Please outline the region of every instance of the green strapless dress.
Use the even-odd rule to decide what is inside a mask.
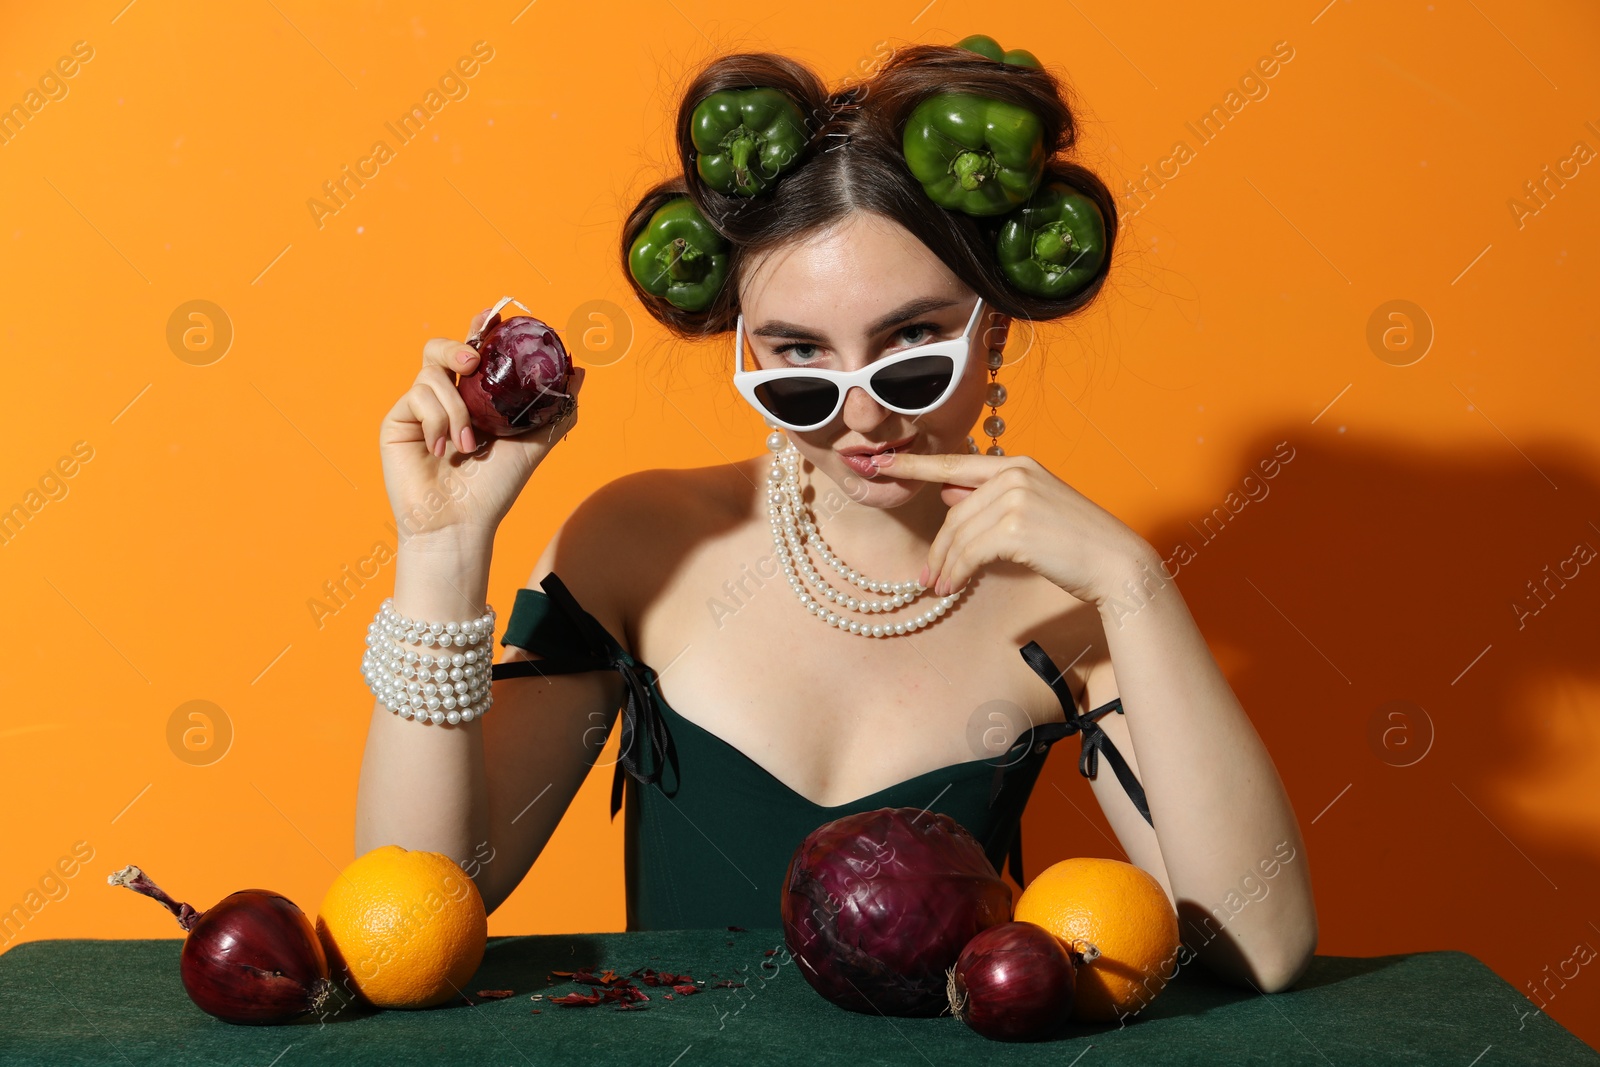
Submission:
[[[1052,743],[1074,733],[1082,735],[1081,773],[1093,778],[1101,750],[1145,819],[1150,819],[1142,788],[1095,720],[1122,707],[1119,699],[1082,714],[1060,672],[1034,641],[1021,650],[1025,660],[1058,695],[1068,720],[1038,725],[1022,733],[1005,753],[930,771],[843,805],[821,806],[802,796],[735,747],[674,711],[660,694],[653,669],[639,662],[581,606],[553,572],[542,581],[543,591],[520,589],[501,644],[521,647],[544,658],[495,664],[492,678],[614,670],[624,678],[626,701],[621,713],[620,755],[613,778],[611,816],[623,807],[627,930],[781,926],[781,885],[794,850],[811,830],[841,816],[886,807],[913,807],[947,814],[973,834],[999,872],[1009,857],[1013,879],[1023,886],[1020,817]]]

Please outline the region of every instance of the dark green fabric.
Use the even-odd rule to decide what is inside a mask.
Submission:
[[[661,767],[661,781],[642,788],[629,778],[624,803],[625,876],[628,930],[775,926],[781,924],[781,885],[792,853],[808,833],[834,818],[884,807],[912,807],[947,814],[974,835],[999,871],[1014,848],[1018,853],[1012,874],[1021,885],[1020,818],[1053,741],[1041,740],[1021,755],[983,758],[931,771],[844,805],[822,807],[801,796],[745,754],[671,709],[653,681],[649,690],[671,738],[676,760]],[[547,594],[525,587],[519,591],[501,643],[518,646],[556,661],[587,655],[582,639]],[[613,654],[631,664],[637,663],[612,634],[604,633]],[[642,732],[635,732],[645,770],[653,768]],[[1001,790],[989,803],[997,769],[1004,766]]]
[[[480,972],[463,988],[473,1000],[416,1012],[354,1013],[272,1027],[232,1026],[206,1016],[189,1002],[179,982],[179,940],[48,940],[25,943],[0,956],[0,1063],[10,1067],[184,1067],[188,1065],[410,1067],[435,1064],[696,1067],[721,1064],[954,1067],[993,1063],[1093,1067],[1207,1064],[1291,1065],[1445,1064],[1457,1067],[1600,1065],[1597,1055],[1473,957],[1455,951],[1366,959],[1319,957],[1296,990],[1267,997],[1217,984],[1188,968],[1128,1026],[1080,1027],[1058,1040],[1035,1044],[992,1043],[953,1018],[891,1018],[843,1011],[815,994],[775,928],[735,933],[703,930],[492,938]],[[547,974],[586,965],[626,973],[642,967],[688,974],[707,983],[700,993],[666,1002],[663,987],[640,986],[651,998],[645,1011],[560,1006],[528,997],[588,991]],[[473,996],[478,989],[512,989],[515,997],[492,1001]],[[712,981],[744,980],[744,988],[712,988]]]

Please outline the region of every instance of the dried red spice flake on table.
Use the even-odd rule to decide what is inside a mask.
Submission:
[[[593,968],[584,968],[574,971],[555,971],[550,974],[551,980],[560,977],[589,986],[589,992],[547,997],[551,1003],[575,1006],[594,1006],[610,1001],[618,1010],[637,1010],[646,1006],[641,1003],[651,998],[630,979],[637,978],[646,986],[669,987],[680,997],[699,993],[704,982],[694,979],[691,974],[656,970],[648,967],[639,967],[622,977],[609,968],[596,975]],[[715,984],[719,987],[743,987],[744,982],[722,981]],[[541,994],[533,994],[531,999],[538,1000],[545,997]],[[663,999],[673,999],[673,994],[663,994]],[[498,991],[482,991],[481,995],[493,994]]]
[[[629,973],[633,977],[637,977],[646,984],[654,986],[675,985],[682,983],[691,983],[695,981],[692,976],[686,973],[682,974],[674,974],[670,972],[658,972],[649,968],[641,968]]]
[[[483,999],[503,999],[508,998],[514,995],[514,990],[504,989],[506,990],[479,990],[476,995]]]
[[[541,1010],[536,1008],[531,1010],[530,1014],[540,1014]]]
[[[650,1000],[649,996],[637,987],[624,980],[624,984],[604,987],[591,986],[590,994],[576,993],[549,998],[552,1003],[579,1006],[594,1006],[604,1002],[633,1003]]]
[[[745,984],[742,982],[724,979],[712,984],[714,988],[743,988]]]
[[[614,1006],[614,1010],[620,1011],[641,1010],[647,1010],[649,1005],[645,1004],[629,1003],[622,1003]]]
[[[764,952],[764,956],[771,957],[777,954],[777,949],[769,949]]]
[[[726,928],[730,931],[739,932],[747,932],[745,927],[734,925],[730,925]]]

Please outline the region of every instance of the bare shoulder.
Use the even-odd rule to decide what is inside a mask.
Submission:
[[[555,532],[525,584],[535,589],[553,571],[583,607],[632,651],[631,634],[642,605],[677,560],[719,526],[735,523],[741,509],[747,510],[751,486],[743,463],[686,469],[651,469],[624,474],[597,488],[578,505]]]

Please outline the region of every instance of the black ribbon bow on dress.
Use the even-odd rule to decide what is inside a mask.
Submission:
[[[1067,721],[1031,727],[1020,736],[1012,749],[1025,744],[1030,746],[1040,741],[1051,741],[1076,734],[1081,736],[1079,771],[1084,778],[1093,779],[1097,776],[1099,758],[1102,752],[1132,803],[1147,823],[1153,824],[1145,793],[1140,782],[1096,718],[1112,710],[1122,714],[1120,699],[1093,713],[1078,711],[1075,698],[1064,680],[1064,672],[1060,671],[1036,641],[1031,641],[1019,651],[1026,663],[1050,686],[1064,709]],[[991,804],[1000,789],[1007,764],[1003,763],[997,769],[991,792]]]
[[[671,762],[675,770],[678,762],[671,738],[656,706],[652,690],[657,675],[648,665],[634,662],[597,621],[579,605],[566,586],[553,572],[540,582],[546,594],[579,635],[588,653],[587,657],[522,660],[493,665],[492,678],[566,674],[600,670],[616,671],[623,680],[625,693],[618,763],[614,776],[610,811],[613,818],[621,807],[624,771],[642,785],[658,782],[664,762]],[[641,731],[650,747],[650,769],[642,769],[638,740]]]
[[[991,808],[1004,788],[1009,767],[1022,762],[1030,754],[1041,754],[1047,751],[1050,743],[1077,733],[1081,739],[1079,770],[1084,777],[1092,779],[1097,775],[1099,757],[1102,751],[1130,800],[1147,823],[1153,824],[1143,787],[1096,719],[1112,711],[1123,713],[1120,698],[1088,712],[1078,712],[1075,699],[1059,671],[1037,642],[1030,642],[1020,650],[1026,663],[1047,683],[1058,698],[1066,715],[1065,722],[1040,724],[1024,730],[995,768],[989,800]],[[1023,864],[1021,823],[1013,831],[1008,858],[1012,876],[1019,885],[1027,885]],[[1032,776],[1027,776],[1029,788],[1041,765],[1035,762]]]

